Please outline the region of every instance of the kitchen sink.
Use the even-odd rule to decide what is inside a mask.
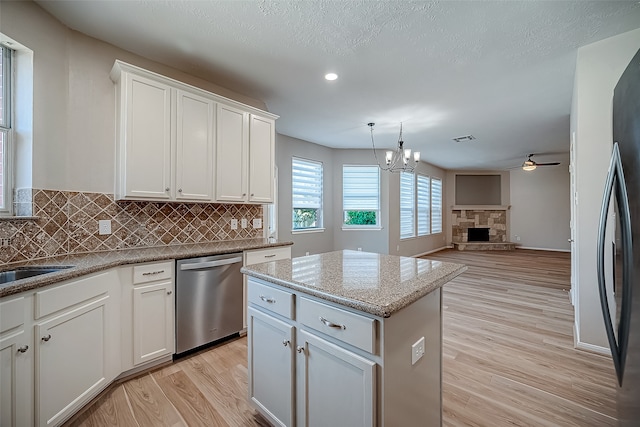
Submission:
[[[74,267],[72,266],[38,266],[36,267],[20,267],[13,270],[5,271],[0,273],[0,285],[22,279],[41,275],[55,272]]]

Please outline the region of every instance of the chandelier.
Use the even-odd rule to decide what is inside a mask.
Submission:
[[[405,149],[403,145],[404,143],[402,137],[402,122],[400,125],[400,130],[397,147],[394,151],[386,150],[385,165],[381,165],[378,159],[375,146],[373,134],[373,129],[376,124],[372,122],[367,124],[370,128],[371,134],[371,140],[373,148],[374,156],[378,165],[381,170],[397,173],[398,172],[413,172],[420,159],[420,152],[417,151],[413,153],[413,159],[411,159],[411,149]]]

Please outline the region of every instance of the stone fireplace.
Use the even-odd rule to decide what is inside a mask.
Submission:
[[[475,249],[480,250],[498,249],[502,250],[515,248],[515,244],[508,242],[507,234],[507,206],[486,207],[474,207],[471,209],[465,209],[460,206],[454,206],[452,210],[452,240],[454,247],[463,250]]]

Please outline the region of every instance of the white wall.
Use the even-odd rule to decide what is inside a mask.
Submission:
[[[576,340],[578,346],[601,350],[608,353],[608,345],[601,312],[596,279],[596,246],[599,215],[604,186],[612,145],[612,102],[613,90],[622,73],[640,46],[640,28],[578,49],[571,118],[571,132],[575,134],[575,152],[577,204],[576,211],[577,281],[574,295],[576,308],[575,328],[577,333]]]
[[[570,251],[571,247],[568,241],[570,237],[570,176],[566,164],[554,167],[546,167],[527,172],[519,168],[510,171],[510,195],[511,211],[509,233],[510,241],[518,243],[524,248]],[[520,241],[515,237],[520,236]]]
[[[334,196],[333,192],[334,172],[332,149],[305,141],[283,135],[276,134],[276,164],[278,168],[278,238],[282,241],[290,241],[294,242],[292,249],[292,257],[303,256],[308,252],[312,254],[327,252],[334,250],[333,238],[334,218]],[[323,223],[324,231],[315,232],[302,232],[292,233],[292,184],[291,180],[292,157],[295,157],[322,162],[323,166]]]
[[[255,107],[265,109],[265,105],[261,102],[233,92],[209,82],[192,76],[165,65],[157,63],[69,29],[31,1],[2,2],[0,4],[0,31],[33,51],[33,126],[32,187],[37,188],[112,193],[114,189],[115,129],[115,88],[108,75],[116,58],[133,64]],[[26,175],[22,169],[19,176]],[[29,178],[21,178],[25,183]]]

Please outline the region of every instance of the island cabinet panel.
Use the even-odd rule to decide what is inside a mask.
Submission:
[[[294,408],[294,363],[293,338],[294,330],[293,326],[258,310],[249,307],[248,311],[249,325],[248,331],[249,373],[248,383],[249,387],[249,397],[252,403],[264,412],[271,422],[278,426],[293,426]]]
[[[375,379],[376,363],[360,356],[304,330],[297,330],[297,350],[299,354],[296,367],[297,395],[297,426],[335,426],[370,427],[375,425],[376,413],[376,394]]]

